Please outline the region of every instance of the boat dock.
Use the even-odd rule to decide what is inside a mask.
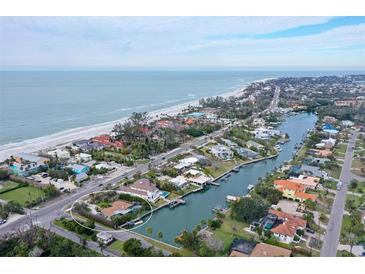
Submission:
[[[174,200],[169,203],[169,207],[172,208],[177,207],[175,206],[186,204],[186,201],[182,199],[178,199]]]

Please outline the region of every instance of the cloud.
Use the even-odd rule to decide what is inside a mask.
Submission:
[[[331,63],[347,65],[354,65],[356,59],[359,65],[365,64],[364,57],[357,56],[364,46],[365,24],[359,24],[348,26],[338,26],[310,35],[290,37],[279,37],[275,39],[255,38],[259,35],[263,35],[309,26],[328,24],[332,19],[328,17],[1,17],[0,22],[0,69],[12,68],[19,69],[32,67],[57,69],[58,68],[87,68],[91,69],[106,68],[160,68],[169,67],[182,68],[207,67],[234,66],[252,66],[265,65],[287,66],[289,62],[296,62],[298,66],[302,64],[307,66],[311,61],[313,67],[320,66],[330,58],[335,58]]]

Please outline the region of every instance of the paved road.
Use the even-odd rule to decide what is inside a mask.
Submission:
[[[76,243],[79,244],[80,244],[80,238],[75,234],[65,230],[53,225],[51,225],[51,226],[46,229],[48,229],[53,232]],[[104,249],[102,250],[97,242],[87,240],[86,242],[86,246],[90,249],[91,249],[106,256],[114,257],[119,255],[115,252],[112,252],[108,250]]]
[[[107,176],[102,180],[97,180],[90,182],[82,188],[78,189],[75,193],[69,194],[66,196],[63,195],[59,198],[51,201],[38,210],[27,210],[25,216],[20,218],[13,222],[5,224],[0,227],[0,237],[6,234],[10,234],[20,229],[26,229],[31,222],[35,223],[40,226],[47,228],[58,234],[71,240],[75,241],[75,235],[71,236],[70,233],[59,232],[62,231],[51,226],[52,221],[57,218],[63,216],[65,210],[75,201],[81,197],[90,193],[102,190],[105,186],[100,186],[100,183],[113,185],[125,178],[130,177],[137,173],[144,173],[148,171],[151,166],[157,166],[165,161],[178,155],[191,151],[192,147],[200,146],[209,141],[209,139],[217,137],[223,134],[227,127],[226,127],[205,136],[195,139],[190,142],[183,144],[179,147],[169,152],[161,154],[155,157],[148,163],[139,165],[133,169],[125,173],[116,175],[114,174]],[[277,87],[275,91],[273,99],[269,107],[265,112],[276,108],[279,100],[280,89]],[[121,234],[115,238],[117,238],[125,240],[129,238],[138,238],[138,235],[130,232],[118,232]],[[149,243],[143,240],[143,244],[149,244]],[[116,237],[116,232],[112,234]]]
[[[323,257],[335,257],[337,253],[337,249],[339,242],[340,235],[343,216],[348,185],[352,178],[351,173],[351,167],[353,156],[353,148],[355,144],[357,133],[352,132],[347,148],[344,162],[340,176],[340,181],[343,183],[340,189],[337,193],[333,204],[329,221],[326,233],[320,255]]]
[[[156,166],[167,160],[180,154],[189,152],[192,146],[199,146],[205,143],[210,139],[221,135],[226,128],[221,129],[221,130],[214,132],[207,136],[198,138],[171,151],[160,155],[152,159],[150,163],[142,164],[122,174],[111,174],[100,180],[91,181],[83,187],[79,189],[74,193],[63,195],[60,197],[47,203],[43,207],[38,210],[27,210],[26,215],[13,222],[1,225],[0,230],[0,236],[6,234],[11,233],[20,229],[26,229],[32,221],[36,224],[45,228],[50,229],[50,225],[53,220],[62,216],[65,210],[70,207],[72,203],[81,197],[90,193],[102,190],[106,184],[116,184],[126,177],[131,177],[137,173],[144,173],[148,171],[149,165]],[[118,232],[121,234],[118,238],[125,240],[131,238],[138,238],[136,234],[129,232]],[[59,230],[53,229],[54,232],[59,234]],[[64,232],[61,236],[68,236]],[[74,237],[68,238],[73,241]],[[144,241],[144,243],[150,245],[148,242]],[[99,185],[103,182],[103,186]]]
[[[279,101],[280,93],[280,87],[276,86],[272,101],[271,101],[270,105],[268,109],[264,111],[264,113],[269,112],[275,112],[277,109]]]

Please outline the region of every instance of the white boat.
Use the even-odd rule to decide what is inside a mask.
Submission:
[[[227,202],[234,202],[238,200],[239,198],[239,197],[228,195],[226,197]]]
[[[249,184],[247,188],[248,190],[249,191],[250,191],[256,186],[251,184],[250,185]]]
[[[280,145],[275,145],[275,147],[274,148],[278,151],[282,151],[282,149]]]

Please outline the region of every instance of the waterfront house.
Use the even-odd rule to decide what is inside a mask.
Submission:
[[[281,242],[283,242],[289,244],[293,242],[298,230],[304,230],[306,227],[307,222],[304,220],[294,215],[284,212],[272,209],[269,209],[269,214],[277,216],[278,220],[281,220],[271,229],[271,233],[272,231],[274,237]]]
[[[305,184],[301,184],[294,181],[288,180],[275,180],[274,183],[274,187],[280,191],[285,198],[298,201],[303,202],[308,199],[315,201],[317,197],[315,195],[311,194],[305,193],[305,191],[307,187]]]
[[[110,136],[108,135],[102,135],[100,136],[94,137],[91,139],[92,143],[98,143],[104,146],[111,147],[120,148],[124,147],[124,143],[121,141],[112,141]]]
[[[106,245],[112,242],[114,239],[113,235],[111,233],[104,231],[98,232],[96,236],[98,241],[101,242]]]
[[[80,150],[84,152],[88,152],[94,150],[100,150],[106,147],[102,144],[97,142],[93,142],[90,140],[80,140],[78,141],[73,142],[73,145],[77,147]]]
[[[119,192],[124,193],[130,194],[136,196],[149,200],[151,202],[156,202],[161,196],[161,191],[151,182],[147,179],[143,178],[136,181],[132,184],[127,186],[124,186],[120,187]]]
[[[39,172],[41,168],[47,168],[49,160],[48,158],[40,157],[35,155],[24,153],[19,153],[17,154],[12,156],[11,159],[10,163],[8,167],[12,173],[13,173],[19,176],[29,176],[30,174],[34,174]]]
[[[212,147],[211,147],[210,151],[212,155],[219,158],[223,160],[232,160],[234,155],[232,151],[226,146],[222,145],[216,145]]]
[[[256,139],[267,140],[268,140],[272,137],[276,136],[280,136],[281,134],[282,133],[278,130],[271,129],[269,128],[261,127],[256,129],[252,132],[254,135]]]
[[[254,141],[251,140],[247,142],[246,145],[248,148],[252,148],[253,147],[258,150],[259,150],[263,148],[264,148],[264,146]]]
[[[208,177],[201,171],[193,169],[189,169],[184,175],[184,176],[188,182],[190,182],[199,186],[204,186],[209,183],[210,183],[212,179],[209,177]]]
[[[169,182],[173,185],[179,188],[182,188],[186,186],[188,182],[187,181],[185,177],[183,176],[177,176],[177,177],[170,179]]]
[[[249,257],[251,254],[256,245],[256,242],[246,240],[242,239],[234,239],[234,240],[231,245],[229,251],[230,249],[230,257]]]
[[[241,156],[246,158],[251,159],[257,158],[258,154],[258,153],[247,148],[238,147],[236,150],[237,154]]]
[[[267,140],[269,140],[271,136],[270,135],[266,129],[260,128],[261,129],[257,129],[253,131],[253,133],[256,139]]]
[[[137,209],[138,208],[141,206],[134,203],[130,203],[125,201],[117,200],[112,203],[110,207],[105,208],[101,210],[101,213],[108,218],[111,218],[112,216],[119,215],[125,215]]]
[[[49,153],[46,153],[52,157],[54,157],[60,159],[69,159],[71,156],[69,151],[67,150],[60,149],[57,149],[53,150],[47,152]]]
[[[252,251],[250,257],[290,257],[291,253],[291,250],[284,248],[271,245],[264,243],[258,243]]]

